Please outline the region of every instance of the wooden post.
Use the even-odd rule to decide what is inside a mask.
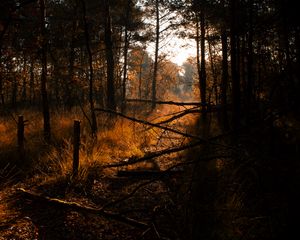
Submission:
[[[77,176],[78,172],[79,164],[79,156],[80,138],[80,121],[78,120],[74,120],[74,133],[73,150],[73,176]]]
[[[23,157],[24,149],[24,119],[22,115],[19,115],[18,118],[18,122],[17,139],[18,150],[19,152],[21,157]]]

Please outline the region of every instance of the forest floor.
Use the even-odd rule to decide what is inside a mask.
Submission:
[[[138,125],[129,122],[117,121],[111,130],[111,126],[100,134],[96,143],[86,139],[84,130],[82,135],[81,158],[84,162],[77,178],[72,178],[70,174],[71,169],[72,147],[66,133],[60,133],[65,138],[46,151],[34,147],[41,139],[28,130],[32,134],[28,149],[28,155],[33,158],[39,158],[38,162],[31,162],[30,166],[21,165],[32,170],[28,175],[21,172],[20,177],[11,177],[14,168],[2,167],[0,175],[3,181],[0,190],[0,240],[15,239],[139,239],[170,239],[174,240],[203,239],[229,240],[234,239],[288,239],[298,223],[290,220],[297,215],[300,181],[299,146],[300,126],[299,121],[292,118],[278,118],[271,126],[265,122],[263,126],[257,125],[240,131],[238,143],[231,140],[231,136],[220,134],[219,129],[213,118],[206,127],[210,128],[210,134],[194,126],[204,124],[193,117],[188,117],[168,126],[184,132],[214,136],[221,136],[215,144],[188,149],[184,152],[168,154],[140,163],[111,168],[105,166],[111,163],[125,163],[142,157],[148,152],[157,152],[161,150],[175,148],[189,143],[188,139],[169,132]],[[169,110],[160,109],[156,116],[149,116],[145,119],[152,122],[160,122],[171,116]],[[4,151],[5,147],[1,149],[3,159],[15,158],[14,147]],[[73,127],[60,116],[59,130],[62,125]],[[1,139],[8,144],[14,141]],[[13,134],[6,131],[6,138]],[[164,119],[157,117],[163,115]],[[88,148],[91,143],[93,148]],[[100,123],[107,121],[102,119]],[[38,128],[34,125],[32,129]]]

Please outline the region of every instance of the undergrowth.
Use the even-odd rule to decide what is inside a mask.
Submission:
[[[78,179],[85,179],[92,168],[110,163],[116,162],[133,156],[138,157],[143,155],[143,147],[148,144],[150,135],[142,131],[137,125],[123,119],[119,119],[115,118],[112,123],[108,123],[108,118],[103,115],[98,115],[99,130],[96,137],[91,135],[88,122],[80,111],[68,112],[52,112],[51,117],[52,141],[50,144],[44,141],[42,128],[43,124],[41,114],[28,110],[8,115],[0,118],[0,170],[0,180],[2,184],[10,182],[19,178],[37,175],[45,178],[62,177],[69,176],[72,172],[73,146],[73,122],[75,118],[81,120],[80,166]],[[17,146],[17,126],[16,119],[21,113],[26,121],[25,130],[25,152],[20,156]]]

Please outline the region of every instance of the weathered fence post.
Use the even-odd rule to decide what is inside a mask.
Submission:
[[[78,172],[79,164],[79,156],[80,138],[80,121],[78,120],[74,120],[74,133],[73,150],[73,176],[77,176]]]
[[[17,138],[17,145],[20,156],[21,158],[25,157],[23,156],[24,152],[24,119],[22,115],[19,115],[18,117],[18,121]]]

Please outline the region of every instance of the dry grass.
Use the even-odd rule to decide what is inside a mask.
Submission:
[[[0,181],[11,178],[28,177],[34,177],[34,179],[42,179],[42,181],[36,180],[37,185],[44,184],[48,182],[59,181],[63,179],[67,180],[71,178],[73,167],[73,121],[76,119],[81,121],[81,134],[80,159],[78,176],[76,182],[84,182],[88,178],[90,174],[96,171],[100,174],[114,174],[116,170],[103,170],[102,166],[110,163],[117,162],[133,157],[140,157],[144,155],[145,151],[153,151],[173,145],[180,144],[177,139],[160,130],[155,128],[149,129],[147,127],[122,118],[116,118],[103,114],[99,114],[97,119],[98,125],[98,132],[96,138],[91,136],[90,125],[79,108],[74,110],[66,112],[51,112],[52,144],[45,143],[43,139],[43,123],[41,113],[33,111],[26,110],[1,118],[0,127],[1,132],[0,137],[1,144],[0,149],[0,164],[2,171],[0,174]],[[25,128],[25,156],[20,162],[20,157],[17,150],[16,137],[17,133],[16,124],[12,116],[16,119],[21,113],[27,121]],[[155,115],[159,116],[181,110],[183,109],[172,106],[160,106],[155,114],[148,116],[147,120],[152,121]],[[195,121],[195,116],[188,116],[181,121],[183,126],[189,125]],[[140,167],[151,168],[154,163],[142,163],[137,166]],[[141,113],[136,118],[146,118]]]
[[[51,123],[53,144],[46,144],[43,139],[43,133],[42,128],[43,124],[41,114],[27,110],[20,113],[16,113],[11,116],[1,118],[0,127],[0,140],[1,144],[0,149],[0,162],[2,178],[7,177],[8,173],[13,177],[12,169],[15,171],[21,170],[26,175],[27,173],[51,178],[55,177],[66,177],[70,175],[72,171],[73,147],[73,122],[75,118],[81,120],[81,138],[79,179],[85,180],[91,169],[108,163],[115,162],[134,156],[138,157],[144,155],[142,150],[149,136],[139,130],[137,125],[122,119],[116,119],[112,127],[103,126],[99,125],[108,121],[104,116],[98,116],[99,130],[96,138],[91,137],[90,131],[88,123],[81,112],[77,111],[71,112],[56,112],[51,114]],[[16,139],[17,128],[16,123],[12,116],[16,119],[19,114],[23,115],[25,120],[27,120],[25,128],[25,162],[20,162],[20,157],[17,152]]]

